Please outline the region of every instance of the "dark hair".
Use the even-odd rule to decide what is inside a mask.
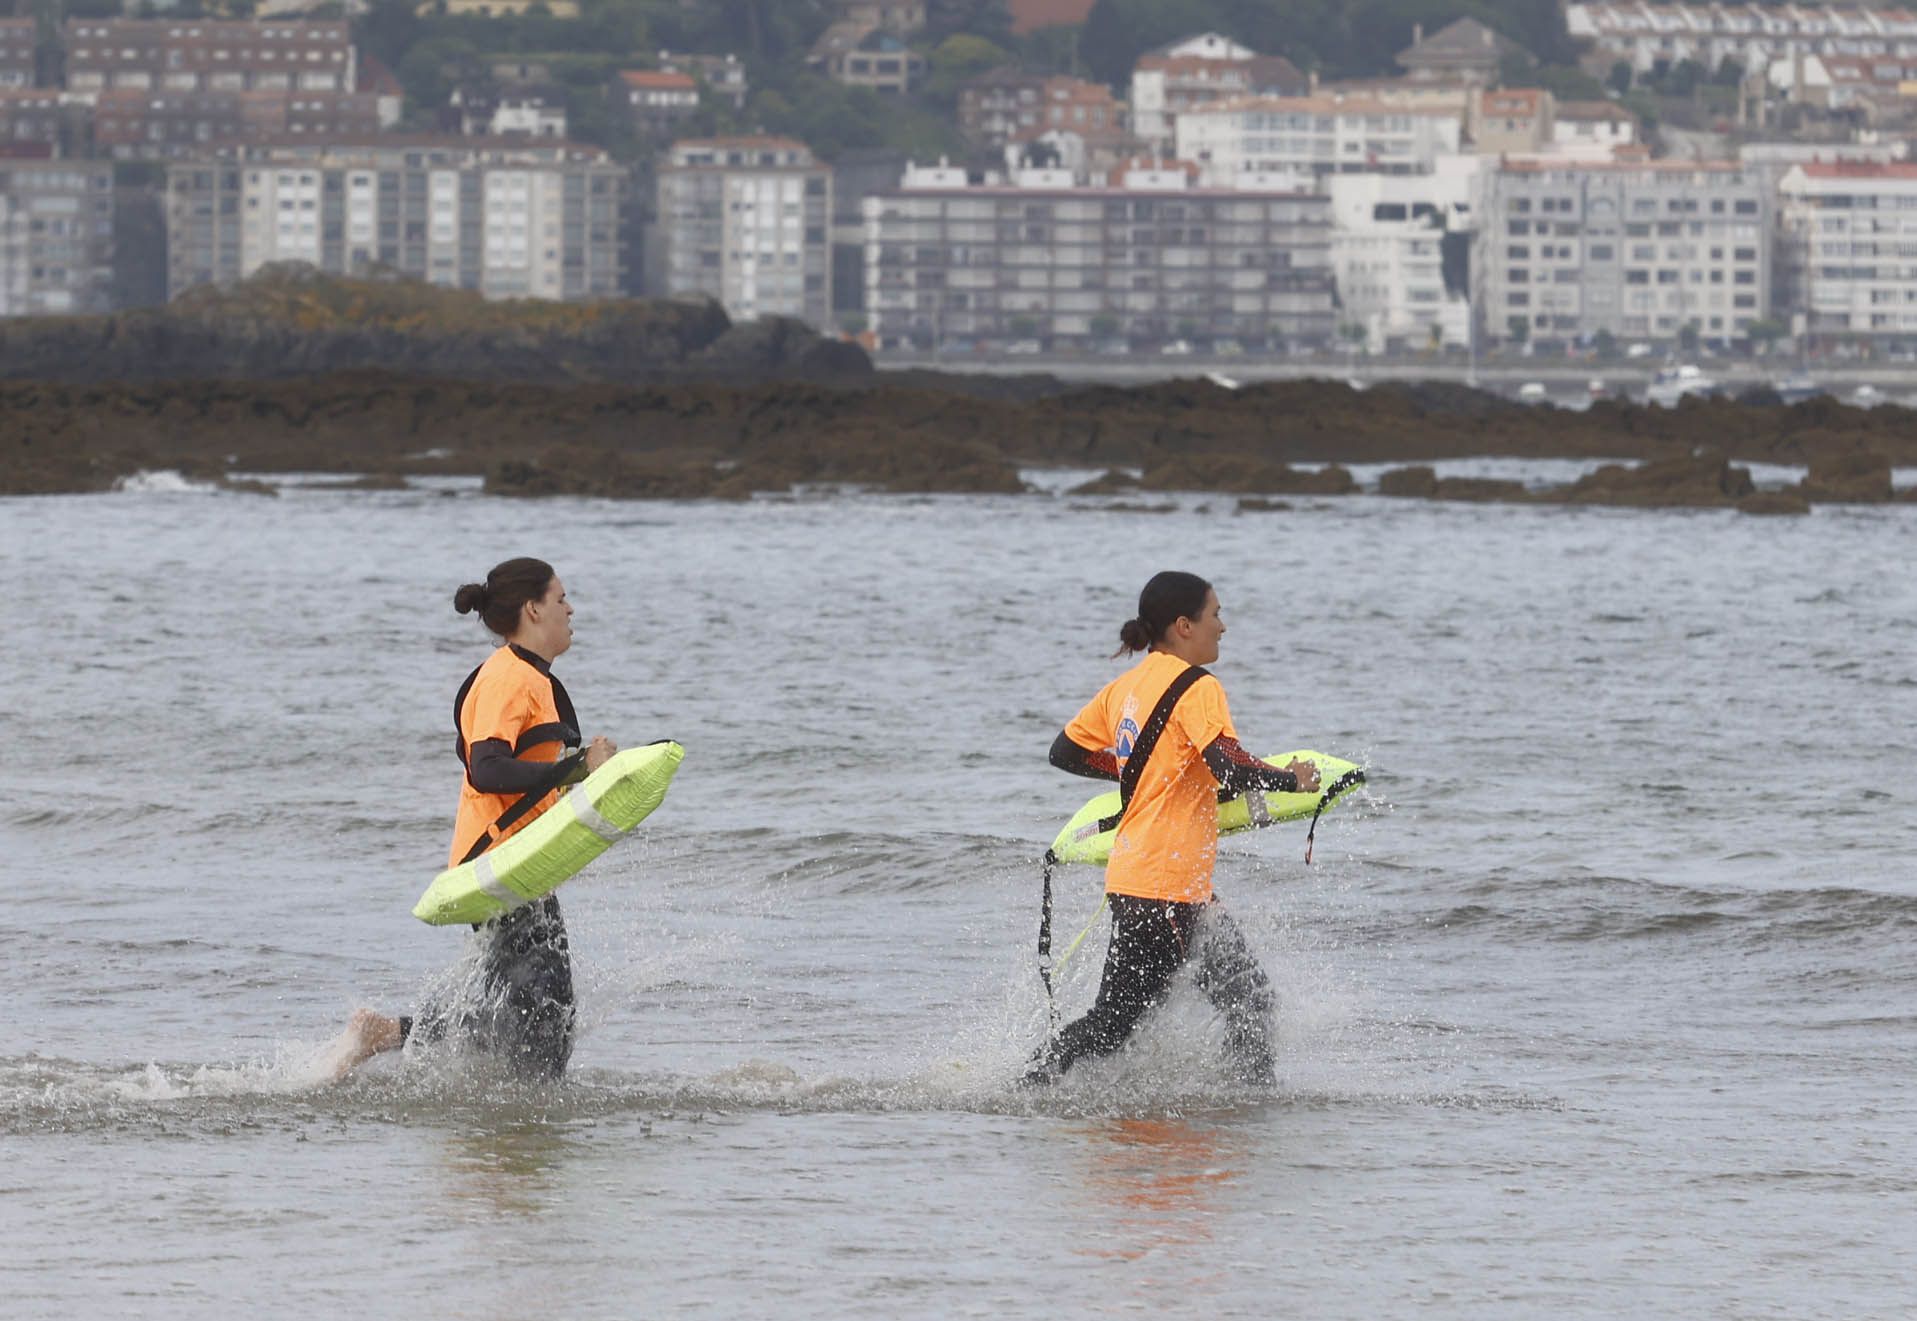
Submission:
[[[548,562],[524,556],[500,563],[490,571],[484,584],[468,583],[458,588],[453,599],[454,608],[462,615],[478,611],[485,626],[493,633],[503,638],[511,636],[520,627],[522,607],[528,602],[542,600],[556,575]]]
[[[1162,639],[1180,617],[1197,619],[1203,612],[1212,585],[1197,575],[1179,571],[1162,571],[1152,577],[1140,593],[1137,616],[1121,625],[1119,655],[1147,650]]]

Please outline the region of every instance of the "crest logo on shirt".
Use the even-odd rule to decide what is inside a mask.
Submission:
[[[1116,758],[1121,762],[1126,761],[1132,753],[1141,729],[1135,719],[1137,704],[1135,697],[1128,696],[1122,709],[1121,720],[1117,730],[1114,748]]]

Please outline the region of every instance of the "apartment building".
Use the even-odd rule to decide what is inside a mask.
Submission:
[[[113,167],[102,163],[0,159],[0,317],[108,312],[113,256]]]
[[[1779,293],[1792,310],[1804,312],[1810,336],[1866,336],[1917,339],[1917,165],[1904,163],[1814,162],[1790,166],[1779,184],[1778,237]]]
[[[107,90],[178,94],[260,91],[337,93],[357,90],[357,65],[348,22],[340,21],[249,21],[193,19],[88,19],[70,19],[64,27],[68,92],[89,100]]]
[[[21,89],[34,87],[36,83],[36,21],[30,17],[0,19],[0,89]]]
[[[622,70],[617,76],[614,92],[637,132],[644,136],[663,136],[671,133],[698,111],[700,100],[699,84],[692,74],[675,70]]]
[[[697,79],[707,93],[730,104],[734,110],[743,110],[749,95],[749,83],[745,67],[737,54],[695,54],[677,53],[662,50],[658,53],[659,69],[687,74]]]
[[[1769,317],[1772,305],[1771,192],[1761,177],[1729,162],[1643,161],[1618,162],[1509,158],[1484,166],[1477,205],[1478,225],[1472,260],[1480,332],[1496,340],[1572,342],[1606,331],[1623,338],[1672,340],[1691,324],[1706,338],[1740,339],[1754,321]]]
[[[1470,335],[1467,290],[1447,287],[1444,268],[1445,241],[1464,243],[1475,226],[1473,207],[1480,156],[1465,155],[1442,158],[1433,173],[1417,175],[1346,174],[1328,179],[1332,218],[1331,259],[1339,297],[1341,326],[1358,326],[1370,351],[1466,344]]]
[[[231,141],[263,141],[291,137],[317,142],[376,133],[382,122],[379,98],[369,93],[287,92],[278,91],[153,93],[122,87],[98,92],[93,101],[93,132],[96,152],[117,159],[177,159],[205,151],[212,144]]]
[[[56,89],[22,88],[0,88],[0,152],[15,154],[40,152],[50,157],[63,154],[62,150],[69,142],[82,143],[84,138],[83,108],[68,107],[65,95]]]
[[[617,296],[624,285],[620,230],[630,175],[599,150],[568,143],[391,136],[348,143],[231,144],[167,168],[169,297],[201,283],[231,283],[272,262],[302,261],[328,272],[355,275],[377,265],[434,283],[479,291],[488,298],[572,299]]]
[[[1481,154],[1498,155],[1509,153],[1534,154],[1552,145],[1554,141],[1556,102],[1549,90],[1534,88],[1501,88],[1481,92],[1478,97],[1478,111],[1473,133],[1473,148]]]
[[[1566,3],[1565,22],[1571,38],[1586,44],[1585,65],[1600,74],[1621,60],[1640,73],[1690,60],[1712,72],[1729,59],[1748,71],[1802,55],[1873,56],[1917,56],[1917,13],[1897,7],[1831,7],[1809,4],[1655,4],[1634,0],[1611,0],[1601,3]]]
[[[1189,109],[1179,115],[1176,127],[1176,156],[1201,165],[1207,185],[1227,187],[1256,178],[1320,179],[1334,174],[1360,172],[1394,174],[1430,172],[1439,157],[1459,153],[1463,123],[1456,113],[1391,104],[1374,98],[1320,96],[1297,98],[1248,98]]]
[[[1068,130],[1093,139],[1106,139],[1121,134],[1122,109],[1107,86],[1072,77],[1028,74],[1012,70],[999,70],[971,80],[959,89],[958,122],[960,130],[972,141],[994,149],[1010,143],[1030,140],[1052,130]]]
[[[1185,169],[1141,168],[1122,173],[1112,186],[1075,186],[1066,171],[1028,171],[994,184],[969,185],[962,170],[910,169],[898,189],[866,199],[867,318],[881,348],[958,348],[981,341],[1037,340],[1053,348],[1086,348],[1118,340],[1146,346],[1193,338],[1325,343],[1335,335],[1329,202],[1309,193],[1196,188]]]
[[[706,294],[720,303],[735,322],[775,315],[797,318],[821,329],[830,325],[832,172],[801,142],[773,137],[748,136],[677,141],[657,168],[659,275],[666,295]]]
[[[1250,96],[1300,96],[1310,91],[1310,79],[1284,57],[1263,55],[1216,33],[1205,33],[1149,51],[1135,63],[1130,86],[1131,130],[1148,146],[1163,152],[1174,142],[1179,114],[1191,109]]]
[[[1563,153],[1609,155],[1621,148],[1634,147],[1639,143],[1638,121],[1633,114],[1616,103],[1607,100],[1561,102],[1556,105],[1553,118],[1551,143],[1554,155]]]

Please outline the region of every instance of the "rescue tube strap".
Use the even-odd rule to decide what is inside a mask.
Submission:
[[[481,834],[461,859],[461,863],[473,861],[493,845],[511,827],[549,794],[566,783],[576,769],[583,764],[584,754],[576,752],[552,765],[552,770],[510,806]]]
[[[1304,861],[1307,866],[1312,862],[1316,825],[1325,808],[1334,798],[1348,789],[1366,783],[1364,770],[1355,768],[1323,788],[1317,806],[1313,813],[1308,831]],[[1261,805],[1263,801],[1261,795],[1257,798]]]

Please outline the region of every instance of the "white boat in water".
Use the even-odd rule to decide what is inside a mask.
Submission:
[[[1828,392],[1808,375],[1797,374],[1774,380],[1771,387],[1782,403],[1787,405],[1803,402]]]
[[[1717,392],[1719,383],[1706,375],[1696,365],[1685,364],[1660,369],[1646,391],[1646,403],[1667,407],[1675,406],[1684,397],[1693,395],[1707,397]]]

